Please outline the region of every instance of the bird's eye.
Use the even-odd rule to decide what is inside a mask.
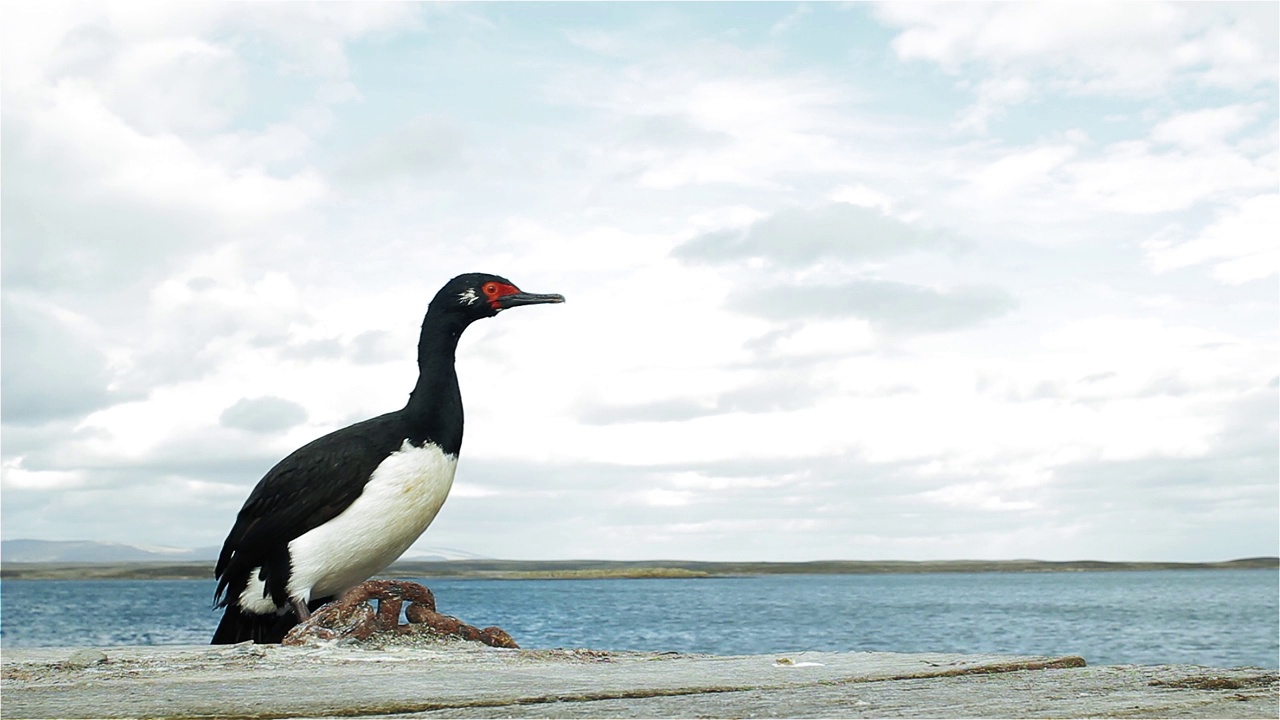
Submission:
[[[498,289],[496,283],[487,283],[483,288],[484,293],[489,296],[493,296],[497,293]]]

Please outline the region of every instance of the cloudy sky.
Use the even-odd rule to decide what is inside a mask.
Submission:
[[[567,304],[518,309],[470,328],[457,359],[469,424],[453,495],[416,549],[452,548],[494,557],[743,560],[996,558],[1213,560],[1278,553],[1278,337],[1277,4],[467,4],[5,3],[3,29],[3,536],[196,547],[220,544],[249,489],[284,454],[327,431],[402,406],[416,375],[414,343],[426,304],[444,280],[464,271],[498,272],[529,291],[564,293]]]

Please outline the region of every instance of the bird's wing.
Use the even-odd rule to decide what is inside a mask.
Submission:
[[[262,566],[268,591],[280,602],[283,598],[289,569],[287,551],[289,542],[339,515],[358,498],[373,471],[384,458],[399,448],[404,439],[391,413],[331,433],[301,447],[282,460],[261,479],[242,507],[221,551],[214,575],[219,581],[215,596],[216,604],[221,605],[241,592],[249,571]]]

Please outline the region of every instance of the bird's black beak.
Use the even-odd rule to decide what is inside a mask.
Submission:
[[[496,300],[497,309],[502,310],[513,307],[525,305],[552,303],[562,303],[566,300],[562,295],[556,294],[540,294],[521,292],[505,295]]]

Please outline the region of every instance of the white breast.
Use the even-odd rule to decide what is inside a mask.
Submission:
[[[340,593],[362,582],[383,569],[400,556],[431,523],[446,499],[455,473],[457,456],[447,454],[432,443],[416,448],[406,440],[398,451],[394,452],[377,467],[358,498],[337,517],[295,539],[289,544],[292,572],[288,590],[290,597],[304,601]],[[244,595],[261,603],[262,587],[255,569]]]

